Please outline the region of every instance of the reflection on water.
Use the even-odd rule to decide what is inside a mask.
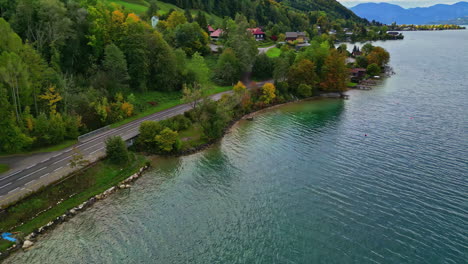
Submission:
[[[203,152],[177,159],[158,159],[156,168],[136,183],[132,189],[121,192],[57,228],[28,252],[14,255],[6,263],[466,263],[468,249],[467,153],[468,139],[466,68],[468,53],[464,42],[468,37],[468,31],[448,31],[444,32],[406,32],[406,40],[378,43],[389,49],[392,55],[392,65],[398,74],[370,92],[352,91],[350,100],[323,100],[292,104],[262,112],[251,122],[241,122],[217,145]]]

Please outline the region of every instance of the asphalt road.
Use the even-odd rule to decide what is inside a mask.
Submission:
[[[83,154],[85,159],[89,160],[92,157],[98,155],[104,155],[105,151],[105,140],[111,136],[120,136],[125,140],[131,139],[138,135],[140,124],[145,121],[157,121],[166,119],[183,113],[191,109],[190,104],[183,104],[145,117],[131,122],[120,127],[108,130],[86,140],[53,156],[49,156],[45,159],[34,163],[22,170],[10,173],[0,177],[0,207],[13,202],[29,192],[34,191],[48,182],[53,182],[52,176],[57,177],[57,175],[69,173],[71,169],[69,164],[73,154],[73,148],[78,149]],[[223,94],[230,93],[230,91],[210,96],[214,100],[219,100]]]

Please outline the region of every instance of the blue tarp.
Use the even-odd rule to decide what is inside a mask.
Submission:
[[[13,235],[10,233],[2,233],[1,235],[2,239],[3,239],[13,242],[17,242],[17,240],[15,238],[11,237]]]

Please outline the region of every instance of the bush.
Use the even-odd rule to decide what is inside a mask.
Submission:
[[[297,90],[298,95],[304,98],[311,97],[313,95],[313,91],[311,86],[306,84],[300,84]]]
[[[374,64],[370,64],[367,68],[367,74],[372,75],[370,76],[375,76],[380,74],[381,70],[379,66],[377,64],[373,63]]]
[[[108,159],[114,164],[127,164],[129,160],[129,155],[127,147],[125,142],[122,138],[118,136],[113,136],[115,137],[111,137],[107,138],[105,142],[106,146],[106,154]]]
[[[280,95],[285,95],[289,94],[289,86],[287,82],[280,82],[276,83],[277,94],[278,93]]]

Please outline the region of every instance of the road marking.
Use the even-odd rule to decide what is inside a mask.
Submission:
[[[24,185],[28,185],[36,181],[37,180],[33,180],[29,182]]]
[[[54,172],[59,170],[63,168],[63,167],[64,166],[60,167],[54,170]]]
[[[5,177],[1,178],[0,179],[1,180],[7,179],[15,175],[24,171],[25,170],[20,170],[22,171],[19,171],[15,173],[9,175]]]
[[[99,148],[99,149],[94,151],[89,154],[92,155],[97,152],[103,149],[104,148]]]
[[[42,168],[28,174],[18,179],[19,180],[20,180],[29,176],[38,172],[47,168],[48,167],[42,167]]]
[[[47,177],[46,176],[50,174],[51,173],[48,173],[43,175],[39,178]]]
[[[1,187],[0,188],[1,189],[6,187],[7,186],[11,185],[12,183],[11,182]]]
[[[52,164],[53,165],[54,165],[64,160],[71,158],[71,156],[69,156],[67,157],[62,159]]]
[[[96,144],[84,149],[85,151],[94,147],[100,144],[99,142],[98,144]]]
[[[18,187],[8,192],[9,195],[10,193],[14,192],[20,188]]]

